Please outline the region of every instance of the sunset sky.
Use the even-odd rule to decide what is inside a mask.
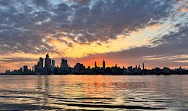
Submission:
[[[97,61],[97,65],[102,65],[102,59],[106,60],[107,66],[118,64],[118,66],[123,66],[127,67],[131,65],[135,66],[143,63],[144,62],[147,68],[168,66],[172,68],[181,66],[188,69],[188,0],[0,0],[0,72],[3,72],[7,69],[12,70],[20,68],[24,65],[28,65],[30,68],[38,62],[39,56],[44,58],[47,53],[49,53],[51,59],[56,59],[56,65],[60,66],[60,61],[63,57],[68,60],[68,64],[72,67],[78,62],[82,63],[86,66],[94,66],[94,61]]]

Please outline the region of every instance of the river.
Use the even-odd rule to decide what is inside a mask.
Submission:
[[[103,110],[107,111],[136,110],[156,110],[167,111],[165,110],[174,111],[183,111],[188,109],[188,75],[159,75],[161,76],[153,75],[138,76],[122,75],[119,76],[105,75],[44,75],[0,75],[0,110],[66,110],[70,109],[75,110],[91,110],[96,111]]]

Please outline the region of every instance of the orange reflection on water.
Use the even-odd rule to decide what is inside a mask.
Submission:
[[[9,109],[9,104],[13,105],[17,108],[20,110],[31,108],[34,110],[46,109],[47,110],[52,109],[51,107],[66,109],[70,109],[101,110],[110,110],[110,108],[106,108],[106,106],[112,107],[113,106],[133,106],[150,107],[163,107],[167,104],[178,107],[177,102],[182,104],[181,107],[184,107],[186,101],[185,97],[187,96],[187,82],[186,75],[182,76],[178,75],[164,76],[130,76],[96,75],[48,75],[40,76],[42,75],[34,76],[30,75],[26,76],[19,75],[15,76],[0,76],[0,103],[5,104],[6,109]],[[104,104],[105,108],[99,108],[96,106],[100,106]],[[118,107],[113,110],[119,110]],[[82,105],[86,105],[86,107],[82,107]],[[47,106],[51,108],[48,108],[43,106]],[[18,108],[20,104],[21,108]],[[89,107],[87,105],[91,106],[93,107]],[[174,103],[171,101],[175,101]]]
[[[107,87],[109,87],[113,84],[111,84],[111,80],[109,77],[107,80],[107,77],[102,75],[96,75],[98,76],[94,75],[95,76],[89,75],[90,76],[86,75],[79,76],[77,75],[67,75],[69,76],[64,76],[66,79],[61,78],[63,79],[63,84],[68,84],[78,86],[80,87],[73,87],[76,88],[84,88],[82,89],[81,90],[84,92],[93,93],[104,92],[108,91],[106,92],[111,92],[110,88]],[[56,81],[55,84],[58,85],[56,84],[60,84],[62,83],[61,79],[60,81]],[[78,78],[76,79],[69,79],[71,78]],[[80,90],[80,89],[77,89],[79,90]]]

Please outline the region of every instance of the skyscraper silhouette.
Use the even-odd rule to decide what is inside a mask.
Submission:
[[[95,70],[97,67],[96,61],[95,60]]]
[[[28,73],[28,66],[23,66],[23,71],[24,73]]]
[[[43,58],[41,57],[40,56],[38,64],[38,67],[41,71],[43,68]]]
[[[52,60],[52,68],[55,68],[55,60]]]
[[[105,61],[103,59],[103,69],[105,69]]]
[[[45,68],[51,68],[51,59],[50,59],[48,54],[47,53],[45,60]]]
[[[63,59],[62,58],[61,67],[63,69],[69,68],[68,67],[67,60]]]
[[[144,62],[143,64],[143,71],[144,69]]]

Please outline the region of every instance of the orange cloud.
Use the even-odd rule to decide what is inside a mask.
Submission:
[[[53,34],[49,35],[46,35],[46,37],[44,41],[46,43],[52,47],[61,55],[65,57],[78,58],[84,57],[90,54],[106,53],[111,52],[115,52],[125,50],[130,48],[131,47],[139,47],[145,45],[151,44],[150,40],[146,38],[149,38],[156,37],[157,33],[159,33],[164,30],[160,29],[162,28],[165,29],[169,28],[165,25],[163,24],[158,24],[151,26],[147,26],[146,28],[135,31],[130,32],[130,34],[128,35],[123,33],[116,36],[118,38],[116,39],[109,39],[109,40],[104,42],[100,41],[95,41],[90,43],[82,44],[79,43],[66,36],[61,36],[58,38],[51,37],[53,36]],[[110,28],[109,28],[105,30],[110,30]],[[76,37],[78,35],[72,35]],[[127,30],[129,29],[125,29],[125,31]],[[68,45],[71,44],[71,46]]]
[[[57,53],[49,53],[51,58],[67,57],[74,58],[80,58],[88,56],[90,54],[97,54],[113,52],[117,52],[135,47],[138,47],[151,44],[150,39],[158,36],[157,34],[162,32],[163,31],[168,30],[167,26],[163,24],[156,24],[158,25],[148,26],[139,30],[130,32],[130,34],[128,35],[123,33],[116,36],[118,38],[116,39],[110,39],[107,41],[102,42],[100,41],[95,41],[90,43],[82,44],[76,42],[70,38],[66,36],[65,32],[58,32],[64,34],[65,34],[57,38],[53,38],[53,34],[46,34],[45,38],[41,41],[52,47]],[[5,57],[13,58],[17,57],[24,58],[38,59],[40,57],[45,57],[46,53],[36,54],[26,53],[21,52],[17,53],[14,53],[6,55],[0,55],[0,58],[7,58]],[[94,60],[90,60],[92,61],[84,61],[84,65],[88,65],[93,66],[94,62]],[[19,67],[23,65],[25,63],[18,65],[14,64],[10,66],[13,70],[13,65],[16,69]],[[107,63],[109,64],[114,66],[116,64],[112,63]],[[36,63],[34,62],[30,63],[27,63],[33,65]],[[101,63],[98,65],[102,66],[102,62],[98,62]],[[73,44],[71,46],[67,45],[69,44]],[[95,60],[99,61],[103,60],[99,60],[95,59]],[[129,29],[124,29],[127,30]]]
[[[184,0],[180,0],[179,2],[178,0],[178,5],[176,7],[176,11],[179,12],[187,12],[188,10],[188,2]]]
[[[162,24],[156,24],[158,25],[149,26],[145,27],[149,29],[149,32],[151,32],[155,30],[156,31],[158,31],[160,27],[164,26],[165,28],[166,26]]]
[[[187,8],[184,8],[179,11],[183,12],[187,12],[188,10]]]

